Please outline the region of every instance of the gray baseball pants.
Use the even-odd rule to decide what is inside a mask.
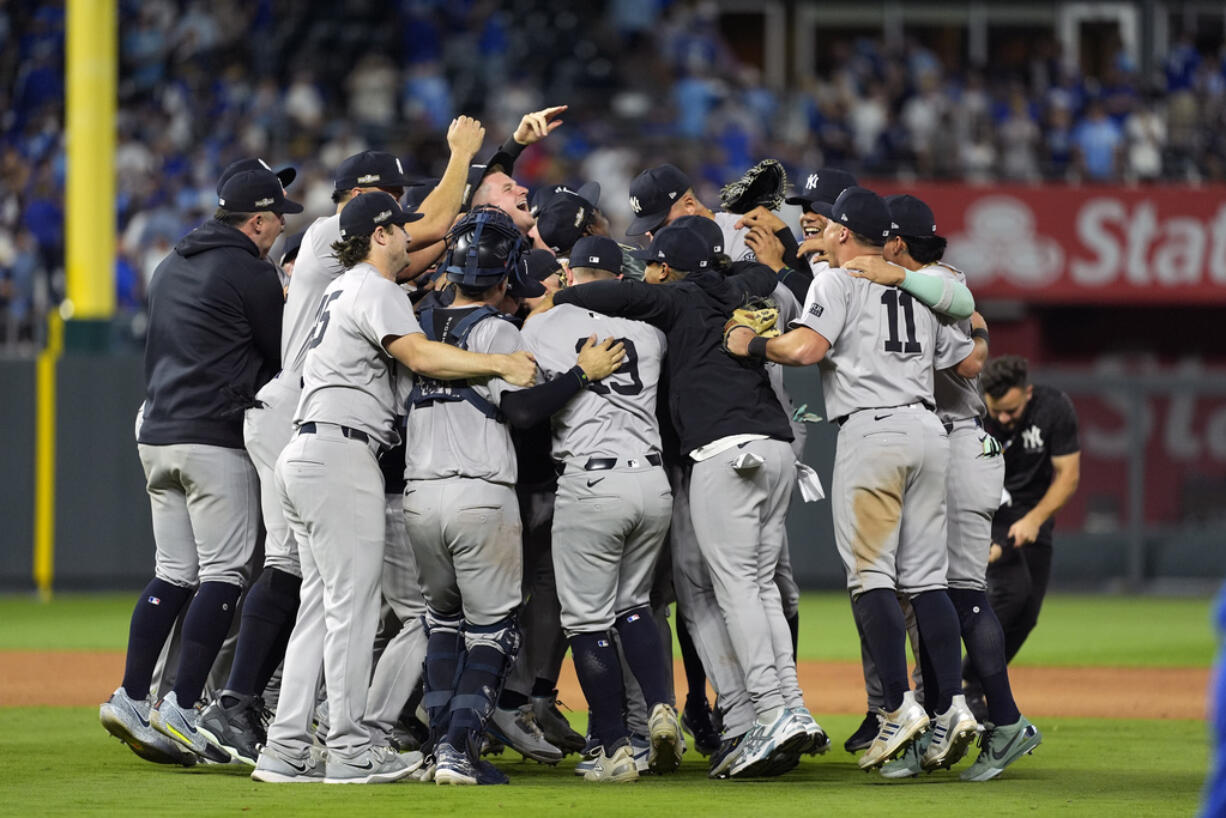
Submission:
[[[243,431],[246,448],[259,476],[261,510],[266,531],[264,565],[297,576],[301,576],[297,543],[286,520],[276,483],[275,470],[278,457],[294,435],[293,418],[301,392],[300,382],[297,375],[283,372],[264,386],[256,396],[264,405],[245,410]]]
[[[783,544],[786,516],[795,474],[795,457],[788,443],[776,439],[753,440],[692,465],[690,495],[691,518],[701,554],[710,574],[717,603],[721,611],[755,711],[760,720],[767,721],[778,708],[801,705],[790,636],[775,576]],[[763,461],[757,468],[736,470],[732,462],[748,451]]]
[[[373,740],[365,721],[374,640],[380,613],[379,587],[384,563],[386,502],[383,479],[373,445],[343,437],[338,426],[320,423],[315,434],[298,434],[283,451],[275,472],[287,521],[299,545],[303,577],[298,615],[286,652],[281,695],[275,719],[268,731],[269,744],[293,757],[301,757],[307,750],[321,663],[326,684],[329,715],[328,751],[348,759],[369,749]]]
[[[409,481],[405,491],[404,508],[410,541],[414,552],[425,599],[431,609],[445,615],[462,611],[465,621],[475,626],[493,625],[514,614],[522,601],[522,527],[514,488],[480,479],[456,477],[437,480]]]
[[[376,745],[386,744],[392,729],[422,675],[427,643],[424,619],[426,604],[422,593],[403,509],[403,496],[398,493],[385,495],[385,549],[381,584],[383,598],[403,626],[386,645],[375,667],[367,699],[366,724]]]

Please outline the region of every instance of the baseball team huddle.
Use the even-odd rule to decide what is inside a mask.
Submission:
[[[279,265],[268,258],[297,204],[286,196],[296,171],[241,159],[221,175],[215,216],[183,238],[152,276],[145,395],[135,430],[152,509],[157,565],[133,612],[123,681],[99,712],[103,726],[143,758],[161,763],[247,764],[258,782],[495,784],[509,779],[488,757],[507,748],[548,765],[579,752],[575,772],[591,782],[621,782],[676,771],[689,745],[707,757],[711,779],[780,776],[832,744],[806,707],[797,674],[798,592],[789,561],[785,520],[795,485],[807,502],[828,499],[862,650],[869,715],[845,747],[887,779],[950,768],[981,742],[962,780],[987,781],[1040,744],[1041,734],[1017,709],[1008,681],[1006,639],[988,598],[988,560],[1006,472],[1001,445],[986,428],[981,380],[989,333],[960,272],[940,262],[945,245],[929,207],[911,195],[880,197],[840,169],[818,169],[791,195],[781,165],[766,159],[722,191],[719,212],[700,202],[684,172],[667,163],[642,172],[629,187],[637,249],[610,238],[597,183],[529,191],[513,179],[517,156],[561,125],[565,105],[528,114],[486,164],[474,164],[486,136],[480,122],[459,116],[446,134],[451,156],[440,179],[411,179],[393,154],[366,150],[335,168],[335,211],[284,244]],[[807,423],[839,426],[830,496],[802,457]],[[589,710],[586,735],[574,731],[558,708],[557,683],[568,648]],[[820,367],[824,416],[786,394],[782,366]],[[675,701],[670,620],[681,645],[689,695]],[[803,209],[799,240],[777,213],[785,201]],[[985,702],[978,719],[962,690],[964,677]],[[912,690],[905,654],[909,633],[918,668]]]

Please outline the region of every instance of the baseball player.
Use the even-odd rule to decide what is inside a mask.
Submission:
[[[393,359],[419,374],[445,378],[498,376],[523,385],[533,381],[536,366],[527,354],[479,355],[427,340],[414,317],[408,297],[393,282],[407,261],[409,238],[403,227],[417,216],[403,211],[392,195],[381,191],[364,193],[349,201],[339,216],[340,239],[332,248],[346,272],[327,287],[320,304],[302,368],[303,390],[294,418],[297,433],[277,460],[276,479],[285,515],[298,544],[302,574],[301,603],[286,654],[282,697],[252,778],[264,782],[324,781],[334,783],[376,783],[401,779],[422,763],[420,755],[403,758],[388,746],[374,744],[365,716],[385,543],[385,504],[383,478],[375,457],[380,447],[393,445],[396,381],[407,374],[396,370]],[[330,724],[327,739],[326,770],[321,770],[308,734],[322,659]]]
[[[808,365],[821,362],[827,414],[841,427],[831,496],[837,545],[883,687],[886,712],[879,733],[858,764],[868,770],[885,762],[928,726],[929,718],[908,686],[903,618],[895,595],[898,589],[909,595],[938,677],[940,692],[934,737],[922,761],[931,769],[965,749],[978,728],[960,693],[960,645],[957,615],[947,593],[945,490],[949,454],[946,432],[933,411],[933,369],[955,366],[962,377],[974,377],[981,366],[971,342],[943,329],[931,311],[900,291],[832,272],[815,277],[799,326],[776,339],[759,338],[748,328],[730,329],[726,344],[732,353],[792,365]],[[873,192],[857,187],[845,189],[832,206],[813,205],[829,219],[824,234],[827,255],[840,265],[858,255],[880,253],[893,228],[887,204]]]
[[[701,672],[704,666],[710,671],[724,725],[734,736],[744,734],[752,724],[754,713],[721,616],[710,575],[702,558],[689,521],[688,477],[683,474],[674,479],[676,502],[684,506],[681,513],[675,511],[671,538],[674,586],[678,595],[680,616],[702,661],[701,667],[686,667],[690,690],[686,704],[686,719],[697,740],[703,731],[706,676]],[[723,233],[713,221],[700,216],[684,216],[674,222],[674,226],[691,228],[704,237],[716,262],[717,271],[724,275],[733,275],[750,267],[756,262],[732,262],[722,251]],[[785,533],[775,577],[791,637],[793,662],[797,643],[799,590],[792,576]],[[777,284],[771,296],[778,309],[781,321],[791,320],[799,315],[799,304],[784,286]],[[792,403],[783,386],[781,366],[770,364],[766,368],[775,397],[789,415],[793,414]],[[802,457],[805,431],[803,424],[793,419],[790,423],[794,437],[792,447],[797,460]],[[823,753],[829,745],[824,733],[815,732],[806,752]],[[759,228],[754,228],[748,241],[765,251],[768,239]],[[716,776],[723,774],[718,759],[714,767]],[[718,742],[710,754],[718,754]]]
[[[1004,356],[991,360],[984,368],[983,384],[987,414],[985,429],[1002,443],[1005,464],[1004,501],[992,521],[992,548],[987,572],[990,598],[1004,629],[1005,661],[1011,661],[1035,626],[1050,579],[1054,514],[1071,498],[1079,483],[1080,463],[1077,416],[1070,398],[1058,389],[1030,384],[1027,360],[1018,356]],[[966,678],[975,679],[973,671]]]
[[[351,199],[365,192],[380,190],[398,198],[411,183],[398,158],[385,152],[369,151],[348,157],[337,167],[333,199],[338,203],[335,214],[316,220],[304,234],[285,301],[279,358],[282,371],[257,394],[258,404],[247,411],[243,424],[246,448],[260,476],[261,507],[266,532],[264,569],[250,590],[245,601],[234,665],[224,690],[201,716],[205,739],[235,760],[255,764],[258,744],[265,740],[254,712],[258,698],[283,657],[298,608],[301,579],[297,545],[284,517],[273,474],[276,460],[293,435],[292,418],[302,390],[302,372],[320,302],[325,289],[344,271],[331,247],[340,237],[340,215]],[[414,231],[425,243],[443,235],[458,212],[468,164],[485,137],[481,123],[463,116],[453,121],[447,136],[451,157],[442,181],[424,201]]]
[[[145,350],[146,398],[137,443],[148,486],[156,545],[155,578],[146,586],[133,612],[123,684],[99,710],[103,726],[146,758],[176,761],[183,757],[160,741],[150,726],[197,754],[222,762],[230,756],[209,746],[199,732],[196,705],[216,655],[229,630],[258,533],[256,472],[242,447],[239,414],[254,403],[257,390],[276,372],[282,293],[274,267],[264,259],[284,227],[284,214],[301,212],[301,206],[287,199],[280,180],[271,170],[261,167],[235,173],[225,180],[214,217],[182,239],[159,266],[150,293],[150,324]],[[177,617],[184,611],[183,643],[173,689],[150,710],[148,698],[154,666]]]
[[[617,337],[627,350],[627,361],[617,376],[581,394],[554,417],[552,454],[561,467],[553,526],[553,557],[563,625],[574,653],[576,671],[589,704],[589,730],[601,745],[594,766],[584,774],[586,780],[619,782],[637,779],[638,771],[621,709],[624,693],[620,663],[611,630],[618,630],[621,647],[650,709],[648,766],[655,772],[669,772],[679,765],[682,753],[680,722],[670,700],[659,631],[649,606],[652,580],[671,518],[671,495],[662,462],[654,402],[666,344],[662,331],[640,322],[606,317],[573,305],[554,308],[526,324],[523,339],[545,373],[563,373],[574,365],[578,351],[590,335]],[[576,284],[620,277],[622,249],[610,237],[582,237],[570,248],[571,274]]]
[[[961,775],[964,780],[989,780],[1042,741],[1040,733],[1019,713],[1011,691],[1005,659],[1003,631],[986,594],[986,573],[992,523],[1004,483],[1004,464],[998,443],[983,430],[984,405],[978,378],[968,380],[949,370],[935,372],[934,393],[938,413],[950,438],[950,464],[947,483],[947,504],[949,567],[949,594],[959,615],[968,661],[990,689],[988,721],[992,726],[976,763]],[[946,241],[936,233],[935,216],[926,204],[913,196],[901,195],[886,198],[898,235],[888,240],[882,257],[849,262],[849,266],[864,268],[859,274],[885,285],[902,284],[904,271],[942,276],[964,287],[966,278],[960,271],[941,263]],[[926,735],[910,747],[903,757],[884,766],[882,774],[891,778],[919,774]],[[986,359],[988,330],[977,312],[956,325],[962,333],[975,339],[976,354]],[[923,688],[926,706],[936,694],[929,671]],[[866,683],[874,677],[869,656],[865,669]],[[939,303],[928,304],[937,312]]]
[[[591,382],[614,372],[624,356],[623,347],[610,339],[598,346],[593,341],[582,345],[577,364],[562,376],[525,391],[497,378],[447,384],[425,378],[416,379],[409,400],[407,435],[405,514],[427,604],[426,623],[428,638],[423,705],[430,717],[436,784],[503,783],[507,778],[479,761],[478,754],[508,668],[518,649],[519,629],[514,616],[521,602],[522,562],[521,524],[515,490],[516,464],[508,423],[524,429],[550,416]],[[452,230],[445,270],[457,291],[452,306],[423,310],[419,316],[426,336],[466,350],[524,354],[518,330],[496,310],[512,286],[524,294],[543,295],[543,286],[523,275],[521,258],[528,244],[517,224],[497,207],[476,207]]]
[[[554,304],[572,304],[609,315],[642,320],[666,332],[669,346],[668,361],[670,414],[691,465],[691,518],[757,719],[735,740],[725,760],[732,775],[758,775],[809,742],[811,726],[818,729],[803,707],[791,652],[790,635],[773,578],[782,544],[782,531],[795,468],[787,417],[775,399],[764,369],[742,365],[719,352],[723,316],[741,304],[747,295],[768,296],[777,285],[773,272],[758,265],[730,279],[713,272],[707,241],[687,228],[671,227],[654,234],[650,248],[639,253],[648,262],[644,282],[593,282],[554,294]]]

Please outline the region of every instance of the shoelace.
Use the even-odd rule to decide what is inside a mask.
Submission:
[[[992,737],[996,729],[996,725],[986,722],[982,724],[984,729],[978,738],[978,747],[985,748],[989,746]]]

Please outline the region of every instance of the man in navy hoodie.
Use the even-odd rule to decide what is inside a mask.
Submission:
[[[265,166],[234,173],[222,183],[215,216],[183,238],[154,272],[149,292],[150,320],[145,353],[146,399],[137,441],[151,503],[156,552],[154,577],[142,592],[132,615],[123,683],[100,709],[102,725],[143,757],[156,761],[190,763],[199,755],[224,763],[229,757],[207,743],[196,729],[196,704],[215,657],[229,629],[260,526],[258,480],[243,443],[243,411],[254,404],[256,391],[279,370],[282,296],[276,269],[265,257],[285,226],[284,214],[302,212],[302,206],[287,199],[279,177]],[[173,690],[153,707],[149,701],[152,670],[174,622],[185,608],[181,654]]]

